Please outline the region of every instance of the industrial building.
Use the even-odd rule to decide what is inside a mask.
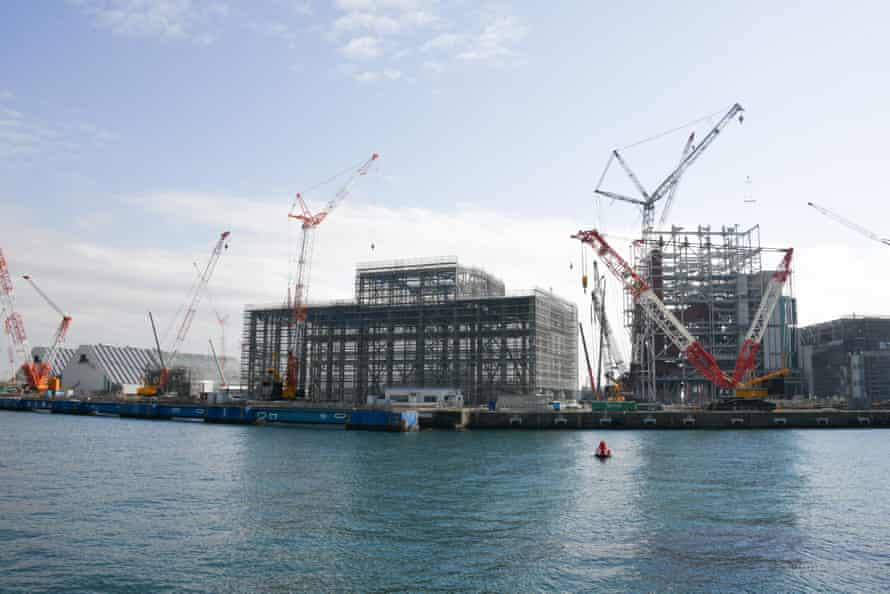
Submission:
[[[62,390],[71,390],[77,396],[96,395],[133,395],[141,384],[146,367],[157,367],[156,352],[151,349],[94,344],[81,346],[76,349],[63,349],[67,363],[62,366],[54,366],[54,371],[60,375]],[[190,396],[196,396],[207,383],[219,384],[219,373],[214,358],[208,355],[178,354],[175,366],[188,368],[191,383]],[[234,360],[227,359],[224,369],[227,378],[237,379],[240,368]],[[35,347],[32,353],[37,354],[46,350],[42,347]],[[63,360],[57,356],[57,361]]]
[[[805,371],[810,395],[815,398],[844,397],[852,408],[868,408],[872,403],[890,401],[890,317],[866,317],[850,316],[801,328],[802,351]]]
[[[577,306],[541,289],[508,296],[501,281],[481,269],[460,265],[454,257],[411,261],[372,262],[356,267],[354,301],[307,305],[305,327],[300,352],[297,394],[309,400],[355,404],[367,403],[368,396],[383,395],[386,388],[401,386],[419,388],[452,388],[460,391],[466,404],[477,405],[504,395],[538,395],[542,398],[573,397],[578,388],[577,357]],[[244,313],[242,352],[242,382],[254,398],[277,398],[273,378],[283,376],[295,313],[284,305],[270,306],[248,306]]]
[[[633,246],[633,266],[649,283],[655,293],[714,358],[724,371],[731,375],[746,332],[759,305],[773,271],[763,266],[780,262],[781,252],[761,247],[759,226],[742,231],[735,225],[712,230],[709,225],[690,230],[675,226],[668,230],[648,230]],[[696,372],[659,328],[628,298],[625,309],[625,322],[631,334],[632,360],[630,372],[636,398],[640,400],[680,403],[703,403],[721,395],[713,384]],[[794,298],[782,296],[768,324],[753,373],[757,376],[788,367],[789,374],[779,382],[782,395],[804,394],[803,379],[799,363],[796,302]]]

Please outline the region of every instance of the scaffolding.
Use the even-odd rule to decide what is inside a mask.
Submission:
[[[302,345],[297,394],[313,402],[365,403],[369,395],[380,395],[386,387],[398,386],[458,388],[469,404],[480,404],[504,394],[571,395],[577,390],[576,306],[540,289],[522,295],[506,295],[503,282],[480,269],[462,266],[453,257],[431,260],[397,261],[359,264],[355,275],[355,301],[309,305]],[[280,306],[248,306],[244,313],[242,357],[242,381],[254,398],[276,398],[275,380],[283,372],[292,328],[287,308]]]
[[[634,266],[649,283],[657,295],[690,332],[713,356],[722,369],[731,374],[744,336],[761,299],[771,272],[762,270],[759,226],[742,231],[736,226],[724,226],[716,231],[705,225],[692,230],[674,226],[670,230],[650,231],[632,245]],[[631,334],[631,376],[637,398],[649,401],[701,403],[717,397],[716,388],[687,363],[667,337],[648,319],[630,298],[625,302],[625,323]],[[793,299],[783,297],[768,325],[763,348],[759,354],[755,375],[787,366],[796,368],[796,307]]]

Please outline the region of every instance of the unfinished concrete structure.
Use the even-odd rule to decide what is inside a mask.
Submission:
[[[690,230],[674,226],[668,231],[649,230],[633,247],[633,265],[672,312],[715,358],[722,369],[731,374],[745,334],[761,300],[772,271],[762,269],[764,257],[780,261],[780,254],[760,246],[759,226],[743,231],[735,226],[712,230],[709,225]],[[717,389],[693,369],[656,325],[643,315],[638,306],[628,299],[625,310],[625,322],[630,331],[632,352],[631,375],[636,399],[668,402],[705,402],[717,396]],[[769,323],[758,358],[754,376],[785,367],[792,369],[782,388],[788,394],[800,393],[802,389],[798,361],[797,317],[794,298],[782,297]]]
[[[452,258],[411,261],[373,262],[356,267],[354,301],[308,305],[305,336],[300,347],[298,394],[306,400],[363,404],[369,395],[383,395],[384,388],[394,386],[447,387],[461,390],[468,404],[480,404],[504,394],[539,394],[543,397],[571,397],[577,389],[577,306],[540,289],[517,295],[506,295],[502,281],[479,269],[460,265]],[[280,306],[247,306],[244,315],[242,358],[242,381],[254,398],[275,398],[274,381],[284,370],[292,325],[292,311]]]
[[[803,364],[810,395],[817,398],[840,396],[847,399],[849,407],[866,408],[873,403],[890,401],[890,317],[864,316],[850,316],[804,327],[801,332],[802,342]]]

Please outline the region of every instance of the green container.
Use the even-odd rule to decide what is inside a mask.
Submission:
[[[636,410],[637,404],[635,401],[592,401],[591,404],[592,411],[626,412],[631,412]]]

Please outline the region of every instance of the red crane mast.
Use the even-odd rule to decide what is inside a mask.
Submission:
[[[319,211],[314,214],[310,211],[301,193],[296,193],[296,198],[288,217],[301,222],[301,234],[295,274],[292,286],[288,286],[288,306],[292,315],[285,376],[285,384],[282,394],[284,398],[293,399],[297,397],[298,389],[300,358],[300,351],[305,333],[305,325],[310,274],[315,230],[340,203],[349,195],[351,186],[360,176],[365,176],[379,156],[376,152],[354,170],[346,182],[336,193],[334,197]]]

